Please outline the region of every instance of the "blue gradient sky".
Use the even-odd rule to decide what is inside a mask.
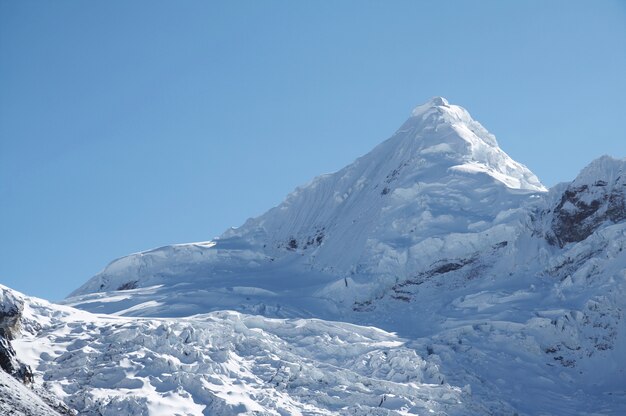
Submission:
[[[118,256],[171,243],[207,240],[280,202],[289,191],[319,174],[337,170],[391,135],[415,106],[438,94],[468,109],[475,118],[496,135],[503,150],[532,169],[547,186],[571,179],[592,159],[603,154],[626,157],[626,1],[379,1],[303,2],[281,1],[173,1],[40,2],[0,0],[0,283],[46,299],[59,300]]]

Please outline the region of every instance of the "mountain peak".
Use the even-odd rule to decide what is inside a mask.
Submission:
[[[412,117],[419,117],[424,115],[429,112],[438,108],[450,108],[449,101],[444,98],[439,96],[435,96],[425,103],[418,106],[414,108],[411,114]]]
[[[545,188],[530,170],[513,160],[499,148],[495,138],[463,108],[449,103],[443,97],[435,97],[414,110],[412,115],[394,135],[354,162],[335,173],[320,176],[293,192],[278,206],[234,229],[228,230],[217,239],[214,246],[198,245],[172,246],[121,259],[109,265],[107,269],[72,294],[76,295],[107,290],[121,290],[187,281],[192,275],[199,278],[194,284],[214,284],[209,277],[223,270],[243,270],[243,274],[270,261],[269,276],[274,267],[293,260],[292,254],[300,256],[318,283],[326,278],[332,281],[338,276],[381,276],[402,275],[425,265],[414,263],[410,250],[424,250],[420,244],[449,235],[472,234],[483,231],[496,221],[500,213],[514,210]],[[481,237],[482,244],[490,245],[500,242]],[[258,283],[245,281],[241,286],[254,286]],[[170,272],[176,279],[166,277]],[[264,290],[275,290],[269,285]],[[502,238],[497,232],[493,238]]]
[[[392,139],[399,147],[403,154],[411,153],[415,157],[446,165],[452,171],[471,173],[485,173],[510,188],[542,192],[546,190],[537,177],[523,165],[513,160],[500,148],[494,135],[490,133],[478,122],[473,119],[467,110],[462,107],[450,104],[445,98],[436,96],[414,109],[410,117],[396,133]]]
[[[454,136],[458,136],[466,141],[471,142],[477,139],[492,147],[498,148],[498,144],[494,136],[490,133],[478,122],[474,120],[466,109],[460,106],[450,104],[445,98],[436,96],[432,98],[425,103],[414,108],[409,118],[401,130],[406,130],[406,126],[433,136],[432,130],[438,131],[445,125],[454,127],[455,132]]]
[[[622,175],[626,170],[626,158],[621,159],[606,155],[603,155],[593,161],[583,169],[573,182],[573,186],[580,186],[588,184],[592,184],[598,181],[607,182],[604,184],[613,187],[614,185],[626,183],[626,175]]]

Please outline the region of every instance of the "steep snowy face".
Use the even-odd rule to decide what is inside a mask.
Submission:
[[[474,232],[486,223],[491,223],[500,212],[517,207],[532,193],[546,191],[538,179],[524,166],[514,161],[499,148],[494,136],[489,133],[461,107],[451,105],[443,98],[437,97],[413,110],[412,115],[392,137],[352,164],[334,174],[321,176],[289,195],[284,203],[257,218],[250,220],[242,227],[225,233],[220,239],[241,238],[251,244],[262,242],[274,257],[287,250],[308,254],[314,267],[344,274],[360,269],[379,271],[388,267],[380,264],[382,254],[390,247],[400,256],[406,256],[405,249],[427,238],[453,233]]]
[[[551,233],[549,237],[550,241],[562,247],[566,244],[584,240],[603,224],[617,223],[626,219],[626,159],[615,159],[604,155],[587,166],[571,184],[563,191],[552,210]]]
[[[70,414],[71,413],[62,413],[56,410],[46,403],[30,389],[8,374],[0,371],[0,415],[23,416],[58,416]]]
[[[471,118],[470,114],[463,108],[455,105],[450,105],[444,98],[436,97],[429,102],[414,109],[411,117],[403,126],[399,132],[406,131],[413,135],[421,155],[438,154],[445,156],[452,162],[451,169],[459,171],[472,172],[482,172],[505,184],[508,188],[536,191],[546,191],[546,189],[532,172],[523,165],[513,160],[499,148],[496,138],[479,123]]]
[[[190,306],[199,302],[214,308],[234,308],[229,299],[240,299],[244,293],[254,293],[253,298],[280,304],[283,314],[287,310],[279,297],[302,297],[347,304],[354,300],[367,298],[398,280],[405,280],[419,272],[433,269],[434,264],[465,260],[479,252],[515,239],[525,215],[523,208],[546,190],[525,166],[514,161],[499,148],[495,138],[462,108],[437,97],[413,110],[411,116],[393,136],[353,163],[335,173],[321,176],[290,194],[283,203],[238,228],[229,230],[213,242],[170,246],[116,260],[72,295],[136,289],[132,296],[122,295],[106,305],[94,298],[73,303],[94,311],[111,311],[146,314],[155,312],[181,315],[207,311],[206,307]],[[192,300],[200,290],[208,291],[200,300]],[[140,312],[134,307],[139,303],[150,306]],[[350,286],[350,291],[336,289]],[[233,289],[223,294],[225,286]]]

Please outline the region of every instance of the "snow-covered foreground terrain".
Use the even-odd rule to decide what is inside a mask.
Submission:
[[[22,337],[13,341],[18,357],[34,370],[36,385],[54,394],[82,415],[150,414],[155,415],[215,415],[250,414],[284,415],[377,414],[481,414],[486,411],[464,389],[446,384],[436,364],[425,361],[410,348],[404,346],[405,340],[376,328],[310,319],[280,320],[225,311],[178,319],[157,319],[116,317],[96,315],[22,296],[1,286],[1,291],[24,305],[21,319]]]
[[[35,385],[46,379],[47,389],[82,414],[277,414],[427,414],[624,415],[626,406],[626,161],[605,156],[592,162],[571,182],[547,190],[532,173],[501,150],[492,136],[463,109],[437,97],[414,110],[409,120],[389,139],[339,172],[322,176],[291,193],[282,204],[211,241],[163,247],[115,260],[58,306],[24,297],[22,336],[12,340],[18,358],[35,369]]]

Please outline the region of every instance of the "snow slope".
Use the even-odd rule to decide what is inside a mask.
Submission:
[[[473,400],[466,390],[446,384],[437,366],[422,359],[397,336],[375,328],[315,320],[278,320],[226,311],[178,319],[133,318],[96,315],[26,297],[0,285],[0,293],[9,293],[24,303],[24,311],[21,319],[22,337],[13,341],[19,358],[35,369],[35,385],[55,394],[81,415],[228,415],[243,414],[282,415],[346,415],[483,414],[489,410]]]
[[[0,370],[0,415],[23,416],[60,416],[58,412],[46,404],[43,400],[27,387],[8,374]]]

